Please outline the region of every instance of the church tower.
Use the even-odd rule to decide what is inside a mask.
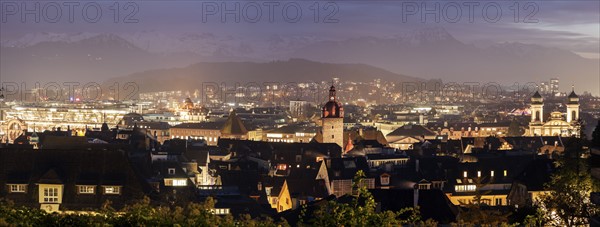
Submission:
[[[543,117],[543,107],[544,105],[542,96],[536,90],[536,92],[531,98],[531,123],[537,123],[541,124],[544,122]]]
[[[334,88],[333,83],[329,91],[329,99],[327,103],[323,106],[322,113],[322,127],[323,143],[337,143],[343,150],[343,117],[344,115],[343,108],[340,102],[337,100],[335,86]]]
[[[567,119],[566,119],[568,123],[576,123],[579,118],[579,97],[575,94],[574,89],[571,92],[568,97],[567,108]]]

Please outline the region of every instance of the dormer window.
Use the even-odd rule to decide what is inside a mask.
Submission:
[[[481,177],[481,171],[477,171],[477,177]]]
[[[58,203],[59,201],[59,187],[47,187],[43,189],[43,202],[46,203]]]
[[[120,190],[121,187],[119,186],[103,186],[103,192],[104,194],[119,195],[121,193]]]
[[[503,173],[505,178],[507,175],[507,170],[503,170],[505,171]]]
[[[381,185],[385,185],[385,186],[389,185],[390,176],[387,174],[382,174],[380,177]]]
[[[463,177],[466,178],[468,177],[467,171],[464,171],[463,173]]]
[[[168,174],[171,175],[175,175],[175,168],[169,168],[168,170]]]
[[[79,195],[80,194],[94,194],[95,192],[95,186],[85,185],[80,185],[78,186],[77,186]]]
[[[27,188],[27,185],[25,184],[10,184],[8,186],[11,194],[12,193],[25,193]]]
[[[187,186],[187,180],[185,179],[165,179],[164,182],[165,182],[165,186]]]
[[[494,177],[494,173],[493,169],[490,173],[490,176],[493,177]]]

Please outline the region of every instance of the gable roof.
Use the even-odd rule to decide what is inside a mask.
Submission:
[[[458,213],[458,208],[450,202],[446,195],[441,190],[418,190],[418,205],[423,220],[432,219],[440,223],[449,223],[455,221]],[[409,189],[373,189],[369,190],[378,204],[379,203],[382,211],[398,211],[405,208],[414,206],[415,190]]]
[[[225,123],[221,129],[221,133],[224,135],[244,135],[248,133],[248,131],[246,127],[242,121],[236,114],[235,110],[232,110],[228,118]]]
[[[100,192],[93,195],[88,195],[84,198],[77,194],[76,185],[115,185],[123,187],[122,194],[117,197],[110,197],[114,207],[118,208],[152,190],[149,184],[142,179],[136,172],[123,151],[109,149],[105,150],[57,149],[49,149],[45,150],[0,148],[0,186],[17,181],[22,183],[33,184],[39,183],[46,184],[63,184],[65,188],[61,207],[72,209],[99,208],[107,197]],[[28,196],[24,197],[10,197],[15,203],[23,205],[39,205],[37,196]],[[0,196],[8,196],[6,187],[1,187]],[[26,193],[38,193],[32,190]]]
[[[410,125],[405,125],[399,128],[386,135],[387,137],[392,136],[432,136],[436,135],[436,133],[426,128],[421,125],[414,125],[408,124]]]
[[[37,183],[44,184],[62,184],[63,181],[61,179],[54,169],[50,169],[37,181]]]
[[[210,122],[190,123],[183,123],[172,127],[172,128],[177,129],[195,129],[214,130],[219,130],[223,127],[223,123],[222,121],[220,122]]]

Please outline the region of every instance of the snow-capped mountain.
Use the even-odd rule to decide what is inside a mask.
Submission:
[[[549,77],[568,77],[584,90],[598,90],[590,86],[598,83],[589,83],[589,78],[597,78],[599,71],[597,61],[583,58],[569,51],[532,44],[513,42],[500,43],[480,42],[473,44],[467,44],[458,40],[442,27],[435,27],[415,30],[408,33],[386,38],[369,36],[356,37],[340,40],[326,40],[320,37],[309,35],[267,35],[263,37],[243,37],[205,32],[197,33],[167,34],[156,31],[144,31],[132,33],[110,34],[77,33],[73,34],[39,33],[26,35],[21,38],[13,40],[1,40],[2,67],[1,71],[3,78],[34,78],[42,73],[51,76],[73,77],[81,75],[88,75],[92,78],[103,78],[124,75],[145,70],[186,66],[198,62],[217,62],[246,61],[261,62],[294,58],[300,58],[329,63],[360,63],[372,65],[396,73],[424,78],[441,78],[447,81],[460,81],[491,82],[500,80],[517,82],[545,80]],[[28,67],[22,67],[26,62]]]
[[[39,43],[46,42],[60,42],[71,43],[90,38],[99,34],[95,33],[84,32],[78,33],[57,33],[41,32],[36,33],[29,33],[18,39],[12,40],[0,40],[0,46],[5,47],[27,47],[35,45]]]
[[[195,33],[190,32],[179,34],[167,34],[155,31],[142,31],[133,33],[113,34],[83,33],[30,33],[18,39],[12,40],[0,40],[0,46],[4,47],[23,48],[34,46],[41,43],[59,43],[75,44],[84,40],[91,41],[93,39],[97,41],[116,40],[127,41],[130,45],[140,49],[151,53],[168,54],[186,53],[206,57],[217,56],[221,57],[242,58],[261,60],[283,59],[288,58],[291,53],[301,47],[322,40],[314,36],[293,36],[273,35],[262,38],[249,39],[248,37],[240,37],[229,35],[217,35],[209,32]]]
[[[451,44],[449,45],[461,43],[456,39],[442,27],[430,27],[423,29],[417,29],[410,32],[401,37],[403,41],[409,43],[414,46],[425,45],[433,45],[431,44],[440,45],[442,44],[445,45]]]

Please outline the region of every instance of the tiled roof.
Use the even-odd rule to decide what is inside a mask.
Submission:
[[[432,136],[437,134],[434,132],[420,125],[405,125],[399,128],[398,128],[387,135],[388,137],[391,136]]]
[[[221,134],[226,135],[245,135],[249,132],[248,131],[246,127],[240,118],[236,115],[235,110],[233,112],[232,110],[227,120],[221,129]]]

